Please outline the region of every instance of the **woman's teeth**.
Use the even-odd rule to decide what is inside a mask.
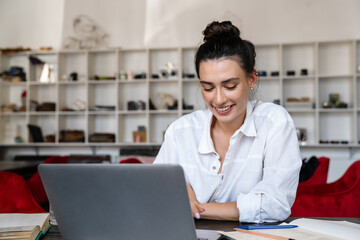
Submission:
[[[229,109],[230,107],[229,105],[228,107],[220,108],[216,108],[217,110],[221,112],[221,111],[225,111]]]

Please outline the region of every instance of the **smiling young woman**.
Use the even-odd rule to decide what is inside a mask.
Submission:
[[[257,73],[254,67],[256,54],[254,45],[250,42],[241,38],[239,30],[230,21],[210,23],[203,32],[204,36],[204,42],[199,48],[196,54],[195,63],[197,74],[200,80],[201,92],[208,109],[196,111],[180,118],[171,124],[165,133],[165,140],[154,163],[171,163],[180,164],[184,170],[192,212],[195,218],[200,218],[222,220],[237,220],[247,222],[268,222],[281,221],[288,217],[295,198],[301,164],[301,158],[294,124],[292,119],[283,107],[270,103],[249,100],[257,84]]]

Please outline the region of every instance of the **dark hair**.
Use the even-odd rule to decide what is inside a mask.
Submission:
[[[241,39],[239,29],[235,26],[229,21],[217,22],[219,21],[215,21],[210,23],[203,32],[204,38],[203,37],[204,42],[197,51],[195,58],[195,65],[198,78],[199,76],[199,68],[201,61],[212,60],[224,58],[230,58],[236,60],[239,64],[242,69],[249,75],[253,73],[255,64],[255,56],[256,58],[255,46],[249,41]]]

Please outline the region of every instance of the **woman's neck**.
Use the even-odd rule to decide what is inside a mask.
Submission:
[[[237,120],[239,121],[234,121],[230,123],[226,123],[218,121],[214,116],[212,123],[211,128],[216,131],[221,131],[226,135],[231,137],[243,124],[246,116],[246,110],[245,113]]]

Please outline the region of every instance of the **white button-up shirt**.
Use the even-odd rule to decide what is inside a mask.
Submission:
[[[200,110],[184,116],[173,122],[168,128],[165,135],[165,140],[154,163],[171,163],[180,164],[184,169],[186,181],[191,185],[200,203],[217,202],[231,202],[236,201],[239,212],[239,222],[268,222],[285,220],[290,214],[292,205],[295,199],[301,165],[301,159],[295,127],[292,119],[283,107],[271,103],[255,102],[247,103],[246,116],[243,125],[230,137],[230,144],[223,163],[222,172],[218,174],[220,167],[219,155],[215,150],[211,136],[210,131],[213,114],[208,110]]]

